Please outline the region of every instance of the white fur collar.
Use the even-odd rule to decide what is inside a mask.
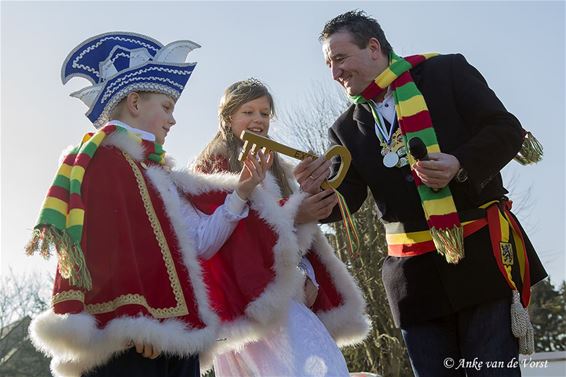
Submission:
[[[103,140],[102,145],[107,146],[112,146],[117,148],[131,156],[134,160],[139,161],[143,161],[145,158],[145,153],[144,149],[142,145],[133,140],[124,133],[115,132],[108,136]],[[171,168],[174,167],[174,159],[166,154],[165,159],[165,165]]]

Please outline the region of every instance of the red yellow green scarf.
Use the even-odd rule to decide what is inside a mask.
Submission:
[[[32,238],[26,247],[28,256],[39,250],[44,257],[50,256],[52,248],[56,249],[59,259],[59,271],[62,277],[68,279],[72,285],[88,290],[92,289],[92,281],[80,246],[82,237],[84,218],[86,209],[83,203],[81,195],[81,187],[84,176],[90,162],[101,143],[107,136],[115,132],[126,133],[130,138],[144,147],[148,159],[160,164],[164,163],[164,151],[161,145],[143,140],[133,133],[121,127],[113,125],[107,125],[95,133],[86,134],[83,138],[81,144],[71,150],[59,168],[54,181],[48,192],[32,235]]]
[[[391,52],[390,57],[390,64],[360,95],[351,97],[352,101],[357,104],[367,102],[384,92],[389,86],[393,92],[397,117],[400,129],[404,139],[405,146],[408,151],[408,141],[414,137],[419,137],[426,145],[428,153],[439,153],[440,149],[425,100],[413,81],[409,70],[424,61],[437,55],[436,53],[410,56],[404,59]],[[463,231],[450,188],[447,186],[438,191],[434,191],[422,183],[412,168],[416,162],[409,153],[408,159],[433,241],[437,251],[443,255],[449,263],[457,263],[464,257]]]

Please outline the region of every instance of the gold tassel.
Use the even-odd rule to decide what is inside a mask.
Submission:
[[[433,241],[438,252],[443,255],[448,263],[457,264],[460,260],[464,258],[464,239],[462,226],[456,226],[449,229],[439,229],[432,227],[430,229]]]
[[[522,165],[526,165],[539,162],[542,158],[543,154],[543,148],[541,144],[531,133],[527,131],[524,137],[523,143],[519,152],[514,159]]]
[[[63,278],[68,279],[71,285],[88,290],[92,289],[92,280],[85,261],[81,248],[72,240],[67,232],[62,232],[51,226],[45,226],[40,229],[34,229],[31,239],[26,246],[25,249],[27,255],[33,255],[37,250],[44,258],[48,258],[52,255],[51,251],[53,248],[57,251],[58,257],[58,268],[60,273]]]

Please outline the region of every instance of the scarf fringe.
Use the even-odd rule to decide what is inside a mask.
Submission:
[[[87,268],[86,263],[81,247],[73,241],[68,233],[64,231],[60,231],[52,226],[44,226],[41,228],[33,230],[32,237],[25,248],[26,255],[33,255],[37,250],[45,258],[49,258],[52,254],[51,250],[55,249],[58,255],[58,270],[62,277],[69,280],[70,284],[76,287],[86,289],[87,291],[92,289],[92,281],[90,273]]]
[[[440,229],[433,227],[430,228],[432,239],[438,252],[443,255],[448,263],[457,264],[460,260],[464,258],[464,246],[463,239],[464,241],[463,227],[459,225],[448,229]]]
[[[543,147],[541,143],[533,136],[531,132],[526,131],[524,138],[523,143],[519,152],[514,158],[518,162],[523,165],[526,165],[536,163],[542,160],[543,152]]]

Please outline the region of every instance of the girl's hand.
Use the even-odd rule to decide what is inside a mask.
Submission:
[[[315,302],[318,295],[318,289],[312,281],[307,277],[305,280],[305,284],[304,288],[305,292],[305,304],[308,308],[312,308]]]
[[[273,157],[271,151],[267,158],[261,150],[259,150],[256,156],[249,154],[244,162],[244,166],[241,171],[236,191],[239,197],[244,200],[247,200],[256,186],[264,180],[266,173],[270,168],[273,162]]]

